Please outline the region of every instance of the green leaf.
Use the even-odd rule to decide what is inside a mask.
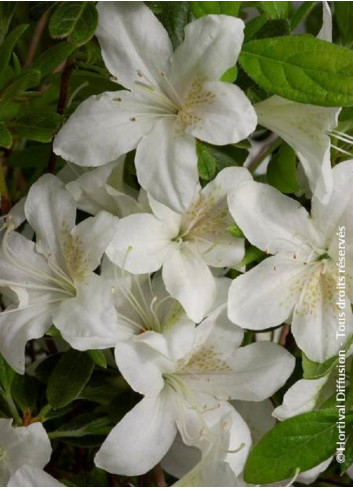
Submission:
[[[39,392],[38,388],[38,384],[34,378],[26,374],[24,375],[20,375],[16,374],[11,389],[12,396],[16,403],[21,409],[23,413],[28,409],[35,413],[37,402],[37,397]]]
[[[46,144],[36,144],[27,147],[22,150],[13,152],[6,160],[7,166],[14,168],[40,168],[44,169],[46,167],[51,150],[50,144],[44,145]]]
[[[306,356],[304,352],[302,352],[302,357],[303,379],[317,379],[324,376],[332,370],[334,366],[338,363],[338,357],[336,356],[331,358],[327,360],[323,363],[317,363],[312,361]]]
[[[10,392],[11,386],[15,376],[15,372],[9,365],[3,357],[4,356],[0,355],[0,383],[3,388],[5,392]]]
[[[236,80],[238,70],[236,65],[227,70],[222,76],[220,80],[221,81],[225,82],[232,83]]]
[[[3,100],[9,99],[17,95],[20,95],[21,93],[29,88],[34,87],[39,84],[41,77],[41,72],[37,70],[33,69],[28,69],[22,73],[7,85],[3,90],[1,94],[2,101]]]
[[[292,16],[290,24],[291,30],[294,30],[310,12],[317,3],[316,1],[306,1],[301,4],[297,10],[295,10]]]
[[[47,50],[42,53],[35,61],[31,66],[41,71],[42,77],[44,77],[52,73],[54,69],[66,60],[72,53],[75,49],[74,45],[66,42],[62,42],[53,46]]]
[[[288,36],[251,41],[245,44],[239,58],[239,62],[248,75],[261,87],[269,92],[298,102],[324,106],[346,106],[353,105],[353,51],[306,35],[304,36]]]
[[[184,29],[189,21],[189,2],[185,1],[180,1],[176,2],[168,1],[163,3],[163,9],[161,17],[162,22],[167,31],[172,43],[174,49],[176,49],[184,39]]]
[[[107,368],[107,361],[103,351],[101,350],[88,350],[87,352],[93,361],[96,365],[103,368]]]
[[[8,31],[9,27],[11,21],[17,5],[17,2],[13,1],[6,2],[1,0],[0,5],[0,43],[1,45]]]
[[[246,266],[254,262],[254,261],[258,261],[265,257],[266,253],[256,247],[252,245],[250,245],[247,249],[245,253],[245,255],[241,263],[241,266]]]
[[[61,122],[61,117],[57,113],[35,112],[34,113],[25,115],[17,119],[13,126],[14,131],[18,134],[30,140],[41,142],[49,142],[55,132],[59,129]]]
[[[350,432],[347,435],[346,449],[344,453],[345,455],[345,459],[344,463],[340,464],[341,471],[342,475],[353,463],[353,430],[351,426]]]
[[[325,460],[334,454],[336,450],[338,412],[334,409],[328,410],[316,411],[302,414],[286,420],[280,423],[262,437],[250,453],[245,467],[244,476],[245,481],[252,484],[267,484],[293,477],[299,469],[301,472],[312,468]],[[351,423],[353,419],[353,414],[346,415],[346,423]]]
[[[216,160],[218,170],[220,170],[226,167],[233,166],[239,166],[243,164],[246,159],[248,155],[248,151],[243,147],[238,147],[231,145],[221,147],[217,146],[213,146],[209,144],[204,144],[207,148],[212,157]]]
[[[8,149],[12,147],[13,141],[12,135],[6,126],[4,122],[0,122],[0,147],[2,147]]]
[[[247,42],[253,39],[257,33],[267,22],[267,17],[265,14],[261,14],[261,15],[254,18],[245,24],[244,33],[244,38],[245,42]]]
[[[197,152],[198,160],[198,169],[200,177],[204,180],[208,182],[214,178],[216,174],[217,165],[215,159],[210,152],[207,146],[200,142],[197,142],[196,148]]]
[[[193,14],[197,18],[210,14],[222,14],[236,17],[238,16],[241,2],[231,1],[190,1],[190,7]]]
[[[289,15],[290,7],[290,1],[261,1],[260,6],[261,10],[265,12],[270,19],[287,19]]]
[[[69,41],[78,46],[84,44],[90,40],[93,36],[97,27],[98,21],[98,16],[97,11],[93,2],[61,2],[51,18],[49,25],[49,31],[51,36],[55,39],[69,38]]]
[[[78,416],[74,419],[70,421],[59,427],[57,431],[51,432],[49,436],[52,440],[54,438],[71,437],[80,437],[90,435],[107,435],[111,431],[112,425],[110,418],[106,417],[98,418],[96,413],[87,413]]]
[[[279,190],[283,193],[288,194],[297,192],[300,189],[296,177],[296,155],[292,148],[287,143],[282,143],[278,151],[274,153],[268,166],[267,173],[267,179],[268,183]]]
[[[10,60],[15,46],[18,40],[27,28],[27,25],[19,25],[13,30],[11,32],[5,39],[0,47],[0,75],[8,64]]]
[[[348,46],[352,45],[353,39],[353,7],[352,2],[346,1],[340,2],[335,2],[334,7],[335,20],[336,20],[341,39],[344,44]]]
[[[53,370],[49,378],[47,388],[47,398],[50,405],[54,408],[60,408],[65,406],[78,397],[80,393],[90,378],[94,367],[94,362],[86,352],[80,352],[72,349],[65,352]]]

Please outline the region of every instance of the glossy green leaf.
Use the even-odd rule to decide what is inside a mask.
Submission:
[[[261,259],[266,257],[266,253],[256,247],[252,245],[250,245],[246,250],[245,255],[241,263],[241,266],[246,266],[256,261],[256,262],[261,260]]]
[[[50,405],[54,408],[60,408],[67,405],[79,396],[80,393],[90,378],[94,367],[94,362],[86,352],[81,352],[74,350],[70,350],[65,352],[53,370],[49,378],[47,388],[47,398]]]
[[[49,25],[49,31],[51,36],[56,39],[68,38],[68,40],[77,46],[84,44],[92,38],[97,27],[98,21],[98,16],[94,2],[89,2],[61,2],[51,18]]]
[[[3,357],[4,356],[0,355],[0,383],[2,387],[5,392],[9,392],[11,388],[12,383],[16,374],[15,373],[15,372],[9,365]]]
[[[17,2],[13,1],[7,1],[9,2],[1,1],[0,4],[0,44],[2,43],[8,31],[10,23],[14,14],[17,4]]]
[[[290,1],[261,1],[260,6],[261,10],[265,12],[270,19],[287,19],[289,15],[290,9]]]
[[[37,400],[39,392],[38,385],[37,381],[32,377],[26,374],[24,375],[20,375],[16,374],[11,389],[12,396],[16,403],[21,409],[24,413],[28,408],[31,412],[35,412],[37,404]]]
[[[215,159],[210,152],[207,146],[198,141],[196,146],[198,159],[198,169],[200,178],[208,182],[214,178],[216,174],[217,166]]]
[[[338,28],[341,39],[344,44],[350,46],[353,42],[353,6],[352,2],[348,1],[343,1],[339,2],[334,2],[334,14],[335,18]]]
[[[279,190],[283,193],[288,194],[297,192],[300,189],[296,177],[296,157],[295,153],[291,147],[285,143],[282,143],[278,151],[274,154],[273,154],[267,170],[267,179],[268,183]]]
[[[310,12],[315,6],[318,3],[315,1],[306,1],[301,3],[298,8],[294,11],[291,17],[291,23],[290,21],[291,30],[294,30],[303,20]]]
[[[317,379],[324,376],[331,371],[338,362],[338,357],[333,357],[327,360],[323,363],[319,363],[311,361],[302,351],[302,356],[303,378],[306,379]]]
[[[52,138],[53,134],[60,128],[61,118],[57,113],[37,112],[33,112],[33,113],[25,115],[17,119],[13,127],[16,133],[28,139],[40,142],[49,142]]]
[[[288,36],[251,41],[245,44],[239,58],[239,62],[248,75],[261,87],[267,91],[298,102],[324,106],[346,106],[353,105],[353,51],[306,35],[304,36]]]
[[[311,469],[334,454],[336,450],[338,412],[334,409],[305,413],[286,420],[280,423],[267,433],[255,446],[248,457],[244,472],[245,481],[252,484],[268,484],[293,477],[297,472]],[[346,423],[353,423],[353,414],[346,415]]]
[[[7,36],[3,42],[0,47],[0,75],[8,64],[10,60],[15,46],[18,40],[22,35],[28,26],[26,25],[19,25]]]
[[[13,80],[5,87],[1,93],[1,98],[4,100],[9,99],[17,95],[20,95],[21,93],[29,88],[35,87],[39,84],[41,77],[41,71],[33,69],[30,69],[25,71],[18,76]]]
[[[42,53],[35,61],[32,66],[40,71],[43,77],[48,75],[52,73],[54,69],[66,60],[72,53],[75,49],[74,45],[66,42],[62,42],[53,46],[47,50]]]
[[[184,29],[186,25],[189,21],[189,14],[190,10],[189,3],[191,2],[183,1],[168,1],[163,3],[163,10],[161,16],[161,20],[163,24],[167,31],[172,43],[174,49],[176,49],[183,40],[184,38]]]
[[[93,361],[96,365],[103,368],[107,368],[107,361],[103,351],[101,350],[88,350],[87,352]]]
[[[190,6],[192,13],[198,18],[210,14],[221,14],[233,16],[238,17],[241,2],[233,1],[191,1]]]
[[[0,147],[8,149],[12,147],[13,139],[11,133],[6,126],[4,122],[0,122]]]

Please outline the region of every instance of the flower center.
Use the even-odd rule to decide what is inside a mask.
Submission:
[[[204,106],[212,103],[215,98],[215,94],[203,86],[206,79],[204,76],[200,75],[193,80],[185,97],[181,108],[178,112],[177,119],[177,126],[176,133],[180,134],[191,127],[198,128],[202,128],[202,118],[198,112],[198,110]]]

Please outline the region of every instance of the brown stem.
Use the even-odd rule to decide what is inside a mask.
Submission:
[[[257,168],[268,155],[280,144],[281,140],[274,134],[272,134],[268,141],[265,143],[254,157],[247,165],[248,170],[251,171],[255,171]]]
[[[59,115],[63,115],[66,106],[68,94],[69,83],[70,79],[74,66],[73,58],[69,57],[66,61],[64,69],[61,76],[61,80],[59,98],[57,108],[57,112]],[[50,173],[54,173],[55,169],[56,160],[56,156],[53,150],[53,142],[52,144],[52,148],[48,163],[47,170]]]
[[[284,324],[282,328],[282,329],[279,341],[279,345],[284,346],[285,346],[287,337],[290,331],[290,325],[286,324]]]
[[[155,466],[153,470],[154,475],[154,479],[157,487],[168,487],[168,486],[165,479],[164,472],[160,464],[159,464]]]
[[[34,31],[33,35],[24,64],[24,67],[27,67],[32,64],[39,44],[44,30],[48,20],[49,16],[49,9],[43,13],[43,14],[38,21]]]

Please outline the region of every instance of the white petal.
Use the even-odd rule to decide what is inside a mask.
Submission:
[[[25,348],[27,341],[42,337],[52,324],[52,316],[54,304],[47,304],[44,297],[43,302],[34,303],[17,309],[7,309],[0,313],[0,351],[6,360],[16,372],[23,374],[25,370]]]
[[[185,244],[178,248],[170,251],[168,258],[165,260],[162,273],[166,288],[172,297],[176,298],[181,304],[189,317],[196,322],[200,322],[205,316],[209,308],[210,304],[214,301],[216,293],[214,277],[206,264],[198,254],[190,247]]]
[[[241,344],[243,339],[244,333],[242,329],[236,326],[229,321],[226,314],[226,305],[219,307],[200,323],[196,330],[196,340],[194,348],[195,355],[199,357],[203,357],[205,361],[205,370],[207,370],[207,351],[213,351],[211,356],[216,355],[219,360],[224,361],[233,354]],[[212,358],[210,364],[212,365]],[[192,356],[190,361],[192,362]]]
[[[260,330],[279,325],[289,318],[302,291],[307,273],[307,265],[277,256],[266,259],[254,268],[235,279],[232,284],[229,291],[228,312],[229,317],[233,323],[247,329]]]
[[[81,222],[71,231],[71,235],[75,243],[78,243],[79,250],[84,254],[85,260],[84,267],[86,272],[90,272],[97,268],[100,264],[102,256],[108,245],[112,240],[117,229],[118,219],[105,211],[101,211],[94,217],[90,217]],[[71,276],[75,278],[75,264],[77,267],[77,258],[75,263],[71,263]],[[76,250],[73,250],[73,255],[68,255],[72,258]]]
[[[124,157],[120,157],[115,161],[86,172],[66,185],[67,190],[73,195],[79,209],[83,210],[95,216],[101,210],[105,210],[110,213],[119,217],[123,217],[132,213],[141,211],[137,202],[137,194],[133,195],[132,189],[123,184]]]
[[[302,379],[298,381],[288,390],[284,396],[282,404],[273,411],[273,416],[274,416],[281,421],[306,412],[312,411],[316,406],[321,390],[328,380],[328,375],[327,375],[318,379]]]
[[[115,357],[118,368],[125,379],[133,389],[141,394],[150,396],[157,396],[161,391],[164,385],[164,381],[162,375],[164,371],[168,370],[169,364],[175,365],[163,357],[157,350],[142,342],[135,341],[135,336],[126,341],[118,342],[115,351]]]
[[[323,21],[322,26],[317,36],[317,38],[328,42],[332,42],[332,29],[333,31],[332,22],[332,15],[330,7],[328,2],[326,1],[322,1],[323,17]]]
[[[347,470],[346,472],[348,476],[352,479],[353,479],[353,463]]]
[[[191,111],[192,117],[197,119],[197,122],[186,127],[186,132],[201,140],[217,145],[224,145],[234,143],[246,138],[255,130],[257,123],[257,116],[253,107],[243,91],[233,84],[220,82],[207,82],[202,85],[200,97],[204,94],[210,94],[203,103],[199,104],[194,108],[186,109]]]
[[[252,440],[255,445],[264,435],[267,432],[274,427],[276,423],[274,418],[272,416],[273,406],[270,400],[267,399],[260,402],[232,401],[231,403],[240,414],[250,428]]]
[[[7,487],[65,487],[65,485],[61,483],[43,470],[36,467],[27,465],[24,465],[16,471],[12,476],[8,482]]]
[[[145,78],[141,81],[148,80],[156,85],[161,71],[165,70],[169,57],[172,53],[171,43],[165,29],[148,7],[141,2],[136,3],[118,2],[99,2],[97,8],[99,15],[99,22],[96,34],[100,44],[104,61],[111,74],[117,77],[117,81],[126,87],[132,88],[135,82],[139,80],[137,73],[142,73]]]
[[[316,466],[311,469],[308,470],[300,473],[296,480],[297,481],[306,484],[306,485],[311,484],[316,481],[320,473],[325,471],[328,467],[332,461],[332,457],[329,457],[328,459]]]
[[[298,202],[280,193],[277,189],[265,184],[249,181],[238,186],[228,197],[229,209],[234,219],[250,242],[259,248],[271,254],[282,252],[294,255],[302,260],[313,250],[306,243],[316,243],[317,238],[308,213]]]
[[[193,347],[196,332],[194,323],[185,316],[180,320],[179,320],[171,327],[167,327],[163,334],[152,331],[147,331],[134,337],[134,341],[140,341],[144,343],[159,352],[164,356],[173,360],[179,360],[187,355]]]
[[[53,321],[55,325],[61,332],[66,341],[73,347],[79,350],[95,349],[106,348],[115,346],[119,336],[116,313],[110,285],[102,278],[92,273],[85,281],[78,286],[76,296],[62,301],[56,310],[53,317]]]
[[[146,473],[157,464],[169,449],[176,434],[175,415],[173,406],[171,406],[167,395],[163,393],[157,398],[145,398],[130,411],[111,432],[96,455],[95,460],[95,465],[112,473],[126,475],[138,475]]]
[[[149,273],[158,270],[162,265],[169,255],[177,245],[172,241],[176,237],[173,230],[150,214],[134,214],[120,220],[117,226],[117,231],[113,240],[108,247],[106,251],[107,255],[112,262],[127,270],[132,273]]]
[[[334,182],[333,191],[328,202],[324,205],[314,196],[312,203],[311,215],[315,225],[318,227],[325,237],[326,241],[326,246],[330,245],[332,239],[332,244],[337,246],[339,241],[336,235],[339,226],[347,225],[347,232],[349,232],[349,226],[353,227],[352,223],[353,219],[353,160],[349,160],[336,165],[333,171],[333,176]],[[351,244],[347,240],[347,245]]]
[[[222,75],[230,68],[235,65],[241,48],[244,36],[243,34],[244,24],[240,19],[224,15],[207,15],[187,25],[185,29],[185,36],[184,40],[176,50],[171,59],[170,81],[175,87],[179,94],[183,94],[195,77],[200,76],[209,80],[219,80]]]
[[[165,456],[162,461],[162,465],[163,469],[173,476],[178,479],[182,477],[196,466],[200,461],[201,457],[201,453],[199,449],[195,447],[186,445],[183,441],[181,437],[178,433],[170,449]]]
[[[26,465],[42,468],[49,462],[52,450],[48,436],[42,424],[37,422],[25,427],[14,428],[11,426],[12,420],[5,419],[1,419],[0,422],[1,431],[0,440],[1,447],[5,450],[6,464],[7,468],[11,475],[15,473],[21,466]],[[2,481],[5,485],[8,481]]]
[[[172,229],[176,237],[179,233],[181,224],[181,220],[182,216],[165,205],[161,203],[156,200],[149,194],[147,194],[149,203],[152,210],[154,214],[159,220],[164,221],[169,228]]]
[[[327,133],[336,127],[340,108],[322,107],[297,103],[277,96],[273,96],[255,105],[259,123],[273,131],[288,143],[296,152],[303,166],[309,180],[310,188],[320,201],[326,202],[332,192],[333,182],[330,158],[330,139]]]
[[[319,264],[307,280],[301,298],[294,311],[292,322],[292,332],[298,345],[312,361],[321,363],[338,353],[339,349],[343,347],[345,342],[353,333],[353,317],[350,306],[350,302],[346,298],[345,311],[345,336],[341,337],[338,336],[338,326],[340,309],[337,305],[338,300],[337,281],[337,275],[334,270],[330,273],[329,267],[323,274]],[[331,264],[332,268],[335,269],[337,265]]]
[[[170,117],[158,121],[150,134],[142,139],[137,149],[135,162],[138,180],[142,187],[150,193],[153,198],[177,212],[183,212],[190,204],[198,188],[197,156],[194,137],[186,134],[179,135],[175,131],[176,118]]]
[[[229,191],[237,187],[240,183],[252,179],[250,173],[244,168],[226,168],[219,173],[216,178],[205,186],[186,213],[183,217],[183,228],[190,229],[188,233],[188,239],[193,241],[196,248],[208,265],[216,267],[237,267],[242,259],[245,251],[243,239],[232,237],[226,229],[235,223],[228,210],[227,195]],[[196,219],[195,220],[195,216],[200,216]]]
[[[54,139],[54,152],[66,160],[82,166],[100,166],[114,160],[119,156],[135,148],[142,137],[150,132],[155,121],[154,117],[144,106],[144,98],[138,97],[127,91],[118,91],[114,92],[106,92],[98,96],[94,95],[85,100],[76,110],[67,121]],[[143,117],[147,113],[147,117]]]
[[[25,210],[26,218],[36,234],[37,248],[47,256],[51,254],[51,258],[64,270],[66,269],[63,253],[63,237],[64,230],[69,233],[75,224],[76,212],[76,205],[74,200],[70,193],[66,190],[63,183],[55,176],[48,174],[41,177],[37,182],[33,184],[29,192],[25,205]]]
[[[294,357],[286,350],[280,346],[269,342],[258,342],[238,349],[234,355],[227,362],[232,366],[234,373],[232,374],[233,380],[232,392],[230,392],[230,398],[248,401],[261,401],[270,397],[285,383],[293,371],[295,364]]]

